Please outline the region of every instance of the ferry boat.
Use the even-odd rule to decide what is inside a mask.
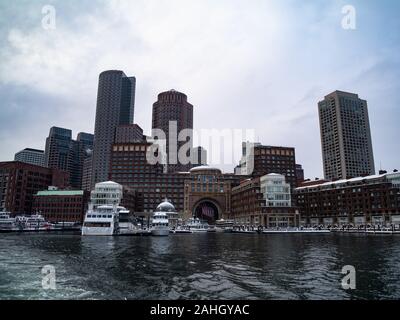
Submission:
[[[112,205],[103,205],[98,207],[95,209],[91,208],[87,211],[82,228],[82,236],[112,236],[118,234],[119,230],[119,210],[126,210],[124,207]]]

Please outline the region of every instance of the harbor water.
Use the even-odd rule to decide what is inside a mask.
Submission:
[[[314,234],[293,234],[259,235],[210,233],[183,235],[171,235],[167,237],[84,237],[74,234],[0,234],[0,299],[346,299],[400,299],[400,235]],[[356,290],[344,290],[340,282],[344,276],[341,272],[345,265],[355,266],[356,274]],[[49,288],[43,285],[43,266],[54,266],[55,287]]]

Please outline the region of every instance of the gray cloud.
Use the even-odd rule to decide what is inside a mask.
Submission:
[[[354,91],[369,101],[376,160],[381,159],[388,168],[395,166],[400,151],[396,147],[399,130],[394,120],[399,114],[398,87],[399,65],[396,59],[399,49],[399,36],[381,37],[387,27],[394,28],[398,26],[394,12],[400,5],[389,1],[382,8],[371,2],[355,1],[359,24],[356,31],[346,31],[340,28],[342,1],[289,2],[273,1],[154,1],[137,0],[129,1],[19,1],[7,6],[0,4],[1,19],[0,32],[0,114],[6,125],[0,127],[1,149],[1,160],[9,160],[17,150],[27,146],[41,147],[51,125],[57,125],[73,129],[74,133],[93,130],[98,74],[105,69],[119,69],[137,77],[137,95],[135,119],[149,134],[151,121],[151,107],[159,92],[173,88],[185,92],[195,107],[195,128],[254,128],[261,143],[295,146],[297,151],[297,160],[304,165],[307,175],[311,177],[322,175],[317,107],[317,103],[325,95],[336,89]],[[41,6],[45,4],[53,4],[57,10],[57,30],[44,31],[40,26]]]

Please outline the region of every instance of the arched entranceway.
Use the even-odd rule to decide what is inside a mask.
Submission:
[[[193,214],[195,217],[208,222],[208,223],[212,224],[216,223],[214,222],[219,219],[220,212],[217,204],[210,200],[202,200],[194,207],[194,211]]]

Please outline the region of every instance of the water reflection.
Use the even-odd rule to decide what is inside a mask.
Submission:
[[[177,235],[166,237],[81,237],[77,235],[36,235],[0,235],[0,298],[37,299],[240,299],[398,299],[400,295],[400,237],[394,236],[326,235],[258,235],[212,234]],[[46,263],[56,266],[57,291],[46,291],[41,288],[41,269]],[[354,265],[357,272],[357,289],[353,291],[343,290],[341,286],[341,270],[344,265]]]

